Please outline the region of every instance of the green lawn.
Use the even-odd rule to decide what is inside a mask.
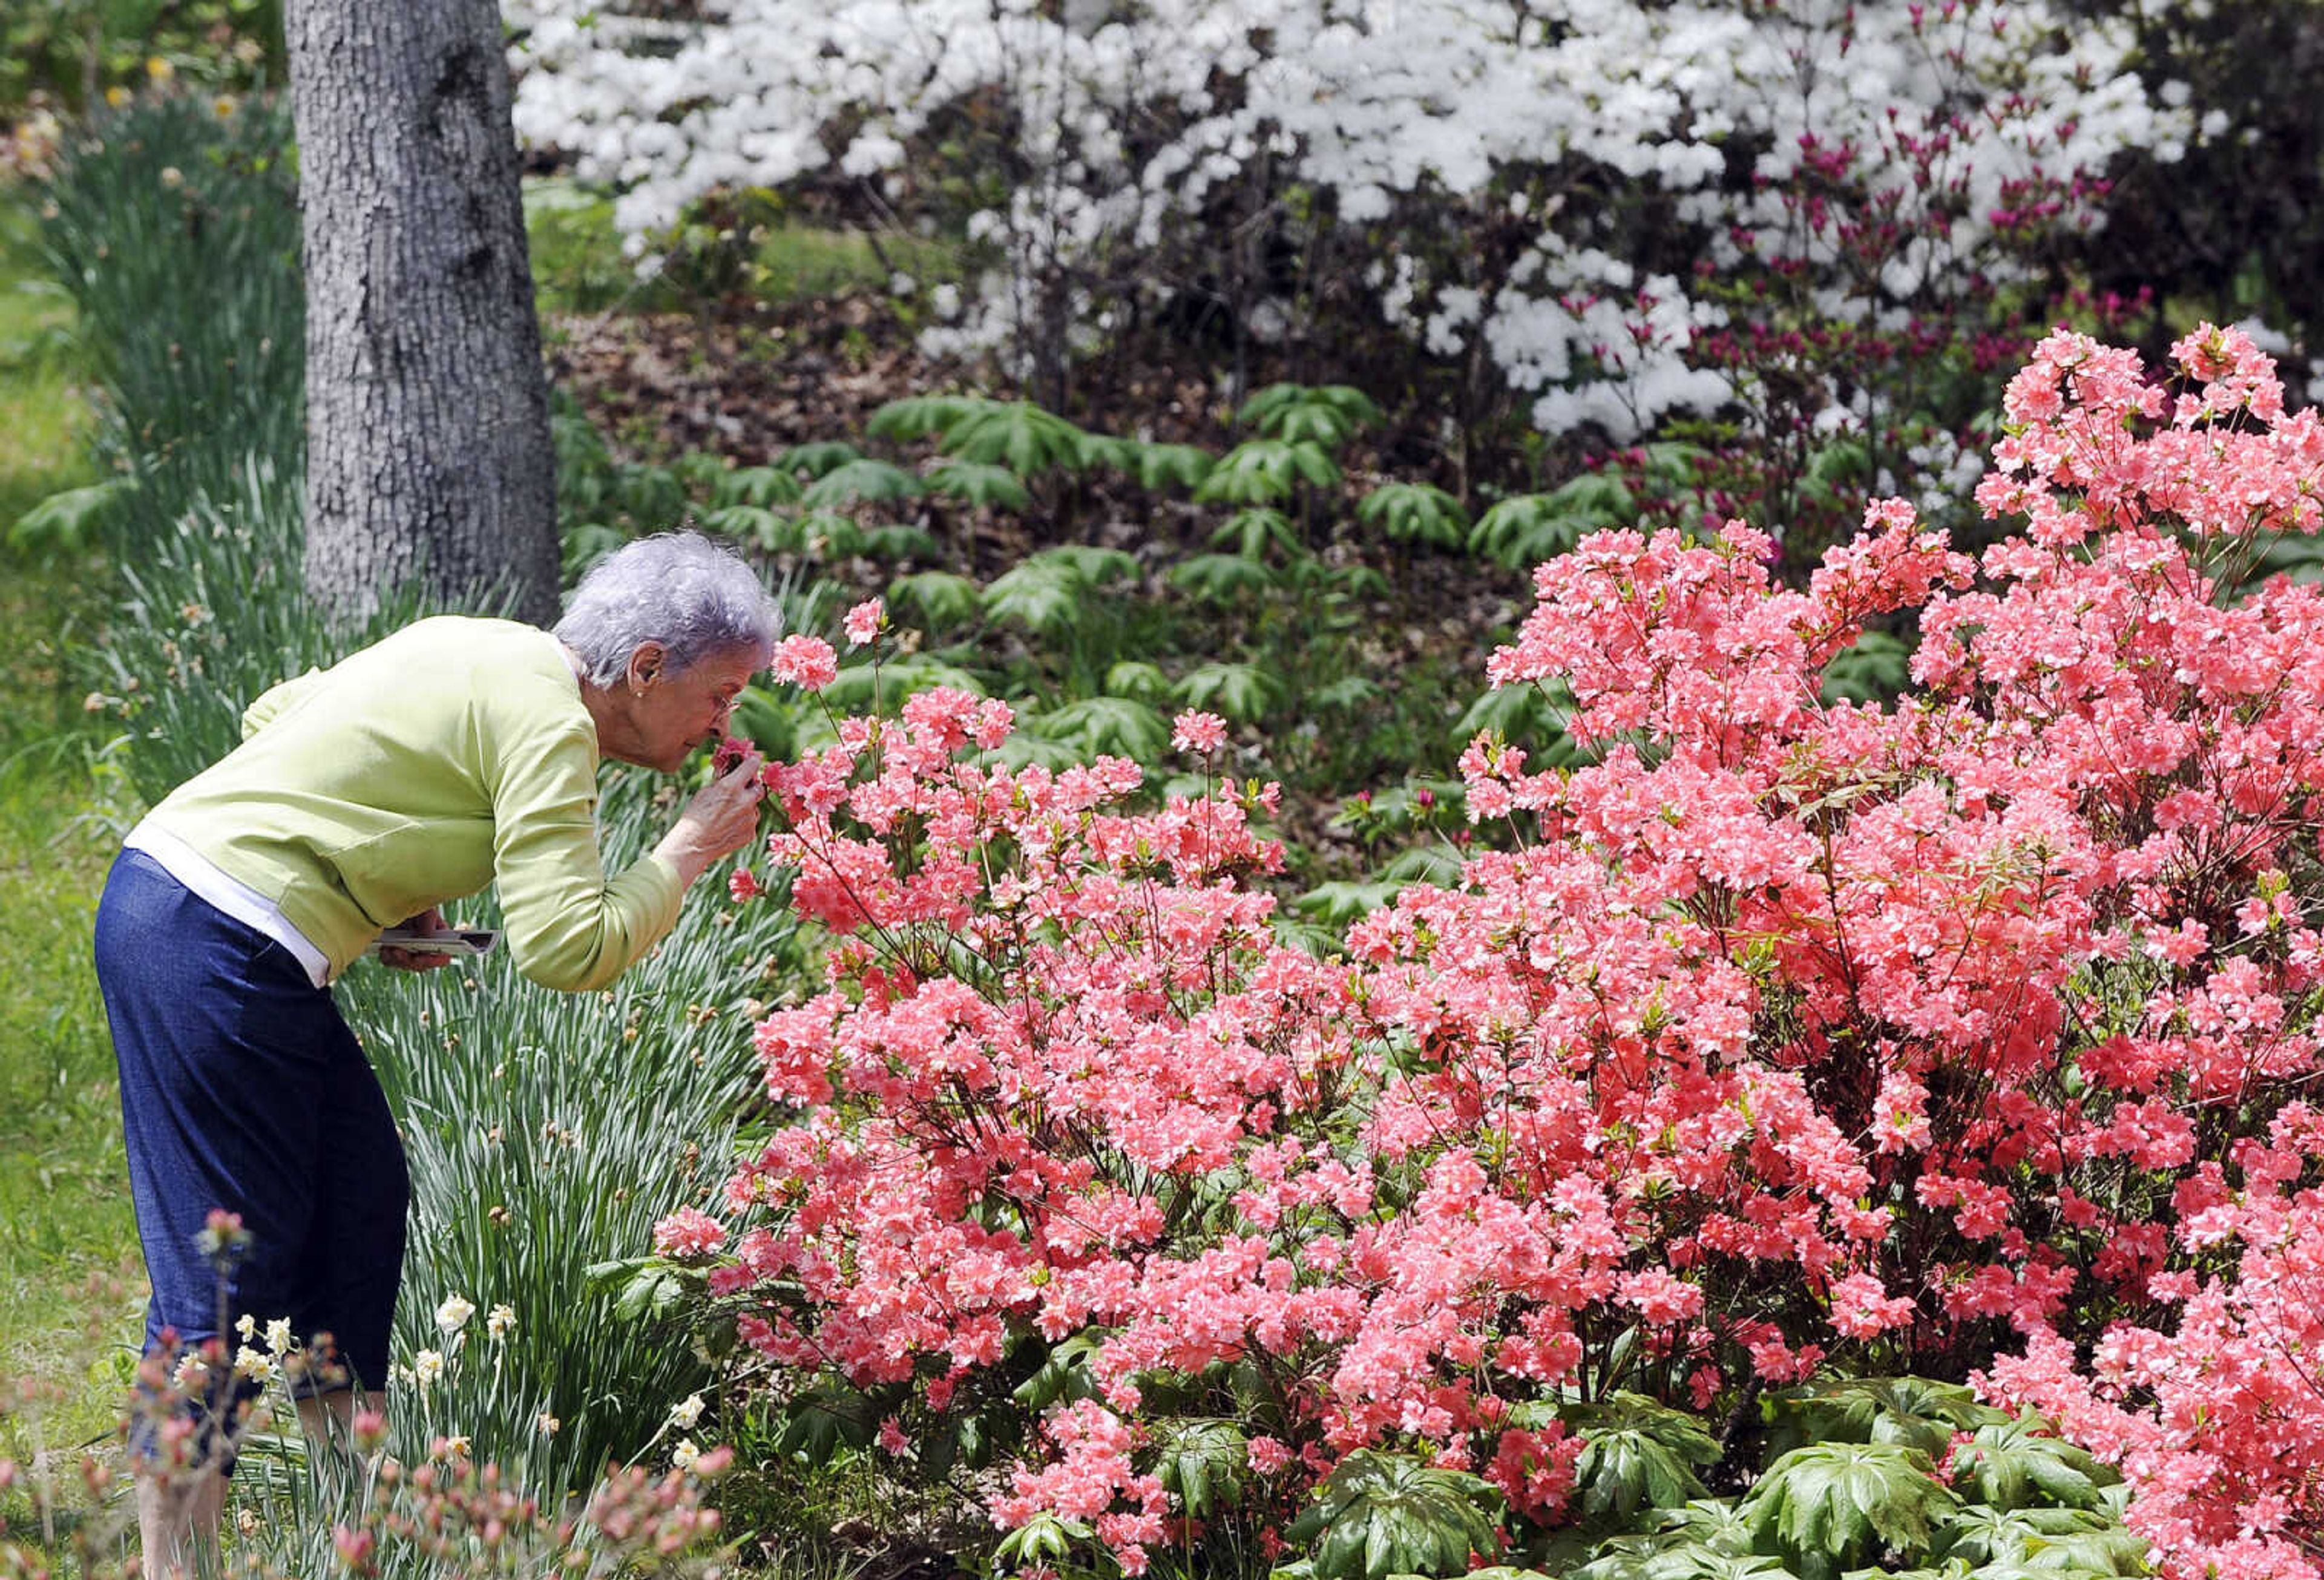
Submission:
[[[0,982],[0,1373],[18,1389],[18,1415],[0,1423],[0,1455],[28,1456],[42,1446],[72,1447],[107,1432],[114,1424],[144,1288],[125,1183],[112,1057],[88,953],[90,916],[112,846],[103,831],[72,822],[88,781],[65,771],[17,771],[0,783],[0,907],[14,937]]]
[[[858,291],[885,291],[899,271],[924,286],[958,278],[963,266],[956,245],[892,228],[876,234],[860,228],[835,228],[781,215],[779,206],[762,198],[743,200],[737,230],[690,221],[663,275],[641,280],[613,225],[613,199],[602,192],[563,178],[549,177],[527,181],[524,200],[539,309],[544,314],[678,311],[736,290],[770,306]]]
[[[112,1429],[144,1290],[124,1175],[113,1063],[89,958],[90,917],[114,838],[86,815],[92,802],[91,755],[100,737],[78,708],[65,652],[96,611],[94,565],[78,552],[58,558],[0,552],[0,686],[10,702],[0,720],[0,908],[12,935],[0,972],[0,1382],[13,1408],[0,1422],[0,1457],[71,1449]],[[37,217],[21,190],[0,186],[0,538],[27,507],[51,492],[87,482],[87,409],[72,381],[71,304],[46,279],[36,251]]]
[[[28,508],[52,492],[92,481],[85,446],[88,411],[74,385],[71,301],[41,265],[38,249],[38,216],[23,188],[0,180],[0,539]]]

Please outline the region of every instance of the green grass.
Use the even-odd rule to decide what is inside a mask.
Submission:
[[[137,1334],[144,1290],[126,1187],[112,1055],[88,951],[93,907],[112,849],[108,834],[81,816],[93,799],[88,761],[98,733],[79,705],[68,648],[99,610],[91,563],[78,553],[45,560],[0,552],[0,684],[11,703],[0,715],[0,908],[14,935],[0,974],[0,1376],[9,1412],[0,1419],[0,1457],[65,1453],[109,1434],[117,1419],[128,1349]],[[0,184],[0,541],[23,510],[53,492],[89,482],[89,413],[77,378],[72,302],[50,279],[41,258],[35,199],[22,187]]]
[[[88,409],[74,378],[73,305],[41,262],[35,201],[22,186],[0,180],[0,539],[26,510],[51,493],[87,483],[94,477],[88,457]]]
[[[524,199],[538,308],[544,316],[606,311],[659,312],[692,310],[704,299],[738,289],[767,307],[854,292],[888,290],[896,271],[911,275],[922,288],[961,275],[957,247],[890,228],[879,234],[814,225],[769,213],[739,218],[743,237],[713,221],[687,221],[670,267],[652,280],[641,280],[614,226],[612,198],[564,177],[528,180]]]
[[[0,771],[0,906],[14,936],[0,978],[0,1375],[17,1395],[15,1414],[0,1420],[0,1456],[74,1448],[113,1429],[144,1293],[127,1192],[113,1061],[88,950],[94,905],[113,846],[110,832],[80,815],[92,798],[81,726],[46,735],[48,749],[19,745]],[[8,565],[0,605],[0,675],[33,717],[59,707],[51,649],[84,566]]]

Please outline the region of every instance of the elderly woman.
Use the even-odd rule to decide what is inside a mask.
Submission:
[[[503,620],[424,619],[335,666],[276,685],[246,711],[242,746],[170,795],[132,833],[108,879],[96,921],[97,966],[117,1053],[132,1191],[152,1287],[146,1347],[222,1338],[220,1318],[289,1318],[300,1342],[327,1333],[345,1371],[378,1407],[403,1250],[409,1183],[401,1145],[377,1079],[334,1004],[329,986],[396,923],[441,930],[438,905],[497,882],[513,964],[536,983],[573,992],[600,988],[632,964],[672,926],[687,886],[755,831],[758,761],[749,758],[694,796],[654,850],[616,876],[604,872],[595,830],[596,770],[603,757],[669,772],[724,732],[736,695],[772,654],[779,617],[752,570],[703,537],[681,534],[633,542],[589,573],[552,632]],[[184,1564],[191,1526],[214,1527],[231,1464],[228,1444],[195,1476],[145,1476],[139,1486],[148,1574]],[[226,1279],[196,1243],[214,1208],[238,1214],[248,1245]],[[348,1410],[354,1396],[342,1380],[329,1401],[301,1401],[311,1429]],[[402,970],[441,968],[449,957],[386,946],[380,959]]]

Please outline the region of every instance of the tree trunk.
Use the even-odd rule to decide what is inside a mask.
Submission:
[[[307,291],[308,588],[342,614],[369,613],[384,590],[420,580],[442,601],[472,605],[487,586],[505,586],[516,615],[547,623],[558,607],[554,459],[498,5],[492,0],[291,0],[285,19],[302,191]]]

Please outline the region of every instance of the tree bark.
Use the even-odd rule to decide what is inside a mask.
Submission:
[[[514,614],[546,624],[558,607],[554,458],[499,12],[494,0],[291,0],[285,19],[302,193],[307,291],[308,588],[325,606],[347,616],[371,612],[386,589],[418,581],[453,605],[473,605],[491,587],[505,588]]]

